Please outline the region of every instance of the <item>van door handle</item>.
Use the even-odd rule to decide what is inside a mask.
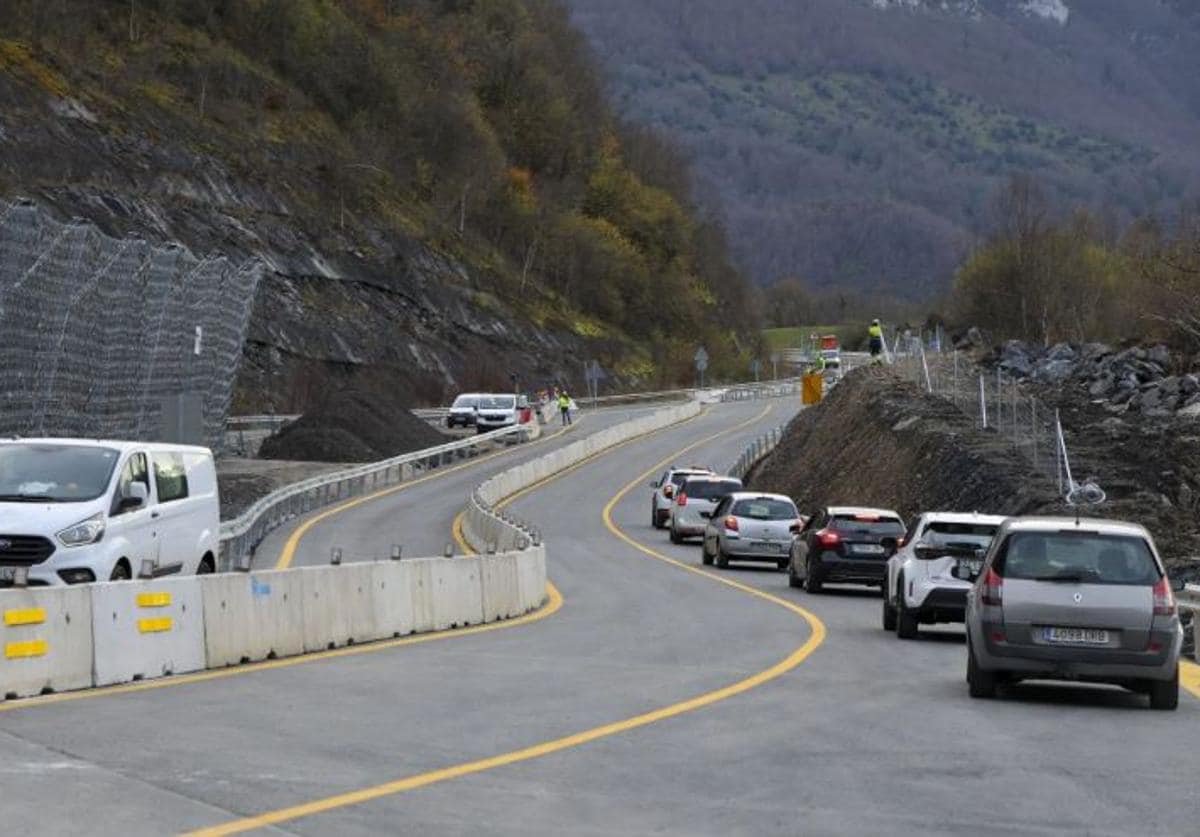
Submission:
[[[151,514],[152,519],[156,519],[160,517],[160,513],[157,511],[152,511]]]

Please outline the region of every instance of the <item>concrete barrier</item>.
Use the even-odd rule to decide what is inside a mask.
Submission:
[[[372,588],[372,605],[375,616],[376,632],[379,638],[395,638],[414,633],[413,597],[411,587],[414,574],[411,561],[385,561],[373,564],[371,572]]]
[[[380,635],[376,627],[372,576],[374,568],[374,562],[329,566],[300,568],[304,613],[304,651],[313,652],[379,639]]]
[[[483,623],[483,599],[479,557],[451,559],[434,559],[432,576],[434,621],[435,631]]]
[[[292,569],[244,574],[237,573],[205,576],[200,580],[204,612],[206,659],[208,668],[214,668],[304,653],[304,601],[300,574]]]
[[[547,579],[546,558],[546,550],[544,546],[539,546],[516,555],[516,564],[519,602],[522,612],[528,612],[541,606],[546,601],[546,583]]]
[[[87,586],[92,602],[92,629],[94,645],[94,685],[101,686],[200,670],[206,665],[203,603],[199,579],[194,577],[148,581],[99,583]]]
[[[484,555],[480,560],[483,618],[485,622],[512,618],[525,612],[523,608],[520,595],[517,566],[519,555],[515,553]]]
[[[414,632],[421,633],[433,631],[436,627],[434,600],[433,566],[437,561],[445,559],[427,558],[403,562],[407,565],[409,575],[408,579]]]
[[[76,587],[26,590],[0,591],[0,638],[3,654],[0,658],[0,699],[22,697],[89,687],[92,683],[94,660],[92,628],[92,601],[88,589]]]

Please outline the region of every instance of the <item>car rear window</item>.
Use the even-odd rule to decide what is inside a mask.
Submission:
[[[761,520],[789,520],[798,518],[797,510],[791,502],[775,499],[749,499],[737,501],[732,508],[732,514],[735,516]]]
[[[995,572],[1005,578],[1031,580],[1056,581],[1119,585],[1152,585],[1159,580],[1159,571],[1150,548],[1145,538],[1087,532],[1064,531],[1060,532],[1015,532],[1006,539],[993,565]]]
[[[691,480],[685,483],[684,490],[689,498],[714,500],[739,490],[742,488],[742,484],[735,480]]]
[[[836,515],[832,522],[832,528],[841,533],[847,533],[886,536],[903,536],[906,530],[902,522],[898,518],[868,515]]]
[[[988,547],[998,530],[998,525],[992,524],[959,523],[940,521],[934,521],[924,529],[920,539],[924,543],[936,546],[957,546]]]
[[[464,395],[460,395],[453,403],[452,407],[457,408],[469,408],[477,406],[479,400],[477,397]]]
[[[683,485],[688,480],[696,476],[700,475],[701,472],[689,472],[681,471],[672,473],[670,481],[677,487]]]

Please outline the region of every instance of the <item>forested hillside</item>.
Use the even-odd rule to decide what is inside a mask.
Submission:
[[[1200,4],[1184,0],[744,0],[570,0],[574,17],[603,58],[622,114],[664,130],[689,148],[713,207],[728,218],[736,257],[761,282],[797,274],[813,284],[873,288],[919,296],[941,291],[977,237],[991,229],[993,197],[1013,173],[1031,174],[1054,207],[1091,206],[1119,226],[1138,216],[1170,214],[1200,194]]]
[[[754,325],[751,296],[727,257],[722,232],[692,215],[687,173],[672,150],[651,136],[621,130],[608,105],[589,50],[557,0],[4,0],[0,21],[0,197],[31,196],[67,216],[86,216],[109,230],[179,241],[197,250],[266,259],[271,269],[256,310],[256,342],[241,391],[243,407],[273,388],[301,401],[328,376],[375,365],[395,369],[427,401],[456,386],[508,385],[509,371],[576,382],[582,360],[594,356],[623,380],[687,378],[691,351],[703,341],[719,369],[742,369],[745,335]]]

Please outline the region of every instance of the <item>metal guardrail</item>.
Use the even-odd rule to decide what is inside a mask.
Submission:
[[[524,440],[529,430],[529,425],[516,425],[447,444],[410,453],[378,462],[353,467],[286,486],[263,497],[238,517],[222,523],[220,529],[220,570],[249,569],[254,551],[266,535],[286,522],[320,508],[411,480],[417,475],[456,461],[477,456],[484,448],[509,439]]]
[[[786,425],[781,425],[754,439],[744,450],[727,475],[743,480],[753,467],[775,449],[782,439]]]

